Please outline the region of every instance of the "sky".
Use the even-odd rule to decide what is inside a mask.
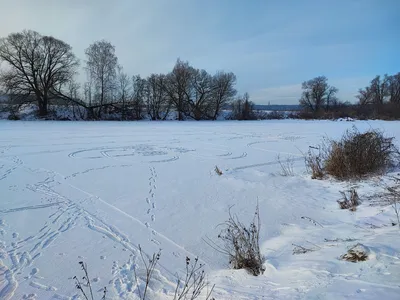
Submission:
[[[234,72],[237,77],[237,88],[240,93],[249,92],[252,101],[258,104],[297,104],[301,94],[301,82],[322,75],[328,77],[329,83],[339,89],[339,99],[354,102],[359,88],[365,87],[375,75],[400,73],[400,0],[221,0],[47,0],[0,0],[0,37],[27,29],[35,30],[44,35],[51,35],[70,44],[74,52],[81,60],[81,69],[85,62],[85,49],[95,41],[105,39],[115,45],[119,62],[128,74],[147,76],[153,73],[167,73],[172,69],[178,57],[194,66],[212,73],[221,70]],[[80,79],[84,78],[82,69]]]

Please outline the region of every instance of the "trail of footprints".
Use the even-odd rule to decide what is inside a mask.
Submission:
[[[147,215],[149,215],[149,221],[145,223],[146,227],[150,230],[152,235],[151,240],[153,242],[157,245],[161,245],[159,241],[154,238],[157,234],[157,232],[153,229],[151,227],[151,223],[155,222],[156,197],[155,194],[157,188],[156,184],[157,178],[158,176],[155,168],[154,167],[150,167],[150,171],[149,184],[148,182],[149,188],[148,196],[146,199],[146,203],[148,204]]]
[[[43,251],[51,245],[57,238],[60,234],[69,230],[74,227],[82,214],[82,210],[75,204],[52,189],[52,185],[56,184],[54,176],[49,175],[46,179],[28,187],[32,191],[44,194],[48,201],[58,201],[43,205],[43,207],[59,206],[57,210],[50,215],[48,219],[38,231],[34,234],[25,238],[20,238],[18,232],[11,233],[14,241],[7,245],[4,242],[0,244],[0,258],[9,260],[11,264],[8,270],[9,275],[7,292],[4,289],[0,291],[0,299],[6,299],[13,296],[15,289],[11,289],[15,280],[14,276],[24,274],[26,268],[33,267],[34,261],[41,256]],[[30,274],[23,279],[30,281],[30,286],[39,289],[55,292],[56,288],[43,285],[34,279],[43,279],[37,275],[39,269],[33,268]],[[4,220],[0,220],[0,232],[4,235],[7,233],[5,229],[7,225]],[[34,299],[33,295],[24,295],[25,299]],[[24,207],[17,210],[24,210],[29,209],[32,207]]]

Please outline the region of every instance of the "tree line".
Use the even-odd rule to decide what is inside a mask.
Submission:
[[[324,118],[347,117],[367,118],[400,119],[400,72],[392,75],[377,76],[373,78],[368,86],[359,90],[356,96],[358,102],[354,104],[347,102],[340,101],[337,96],[338,90],[337,88],[328,84],[328,79],[324,76],[320,76],[302,83],[302,94],[299,102],[303,109],[299,117],[308,118]]]
[[[18,109],[23,103],[37,103],[39,117],[46,117],[49,113],[49,107],[53,104],[69,106],[82,118],[101,119],[108,115],[114,115],[123,120],[136,120],[148,117],[153,120],[165,120],[171,112],[175,112],[178,120],[190,119],[199,120],[216,120],[220,115],[222,110],[233,103],[246,104],[245,110],[253,105],[248,95],[238,96],[236,88],[236,75],[231,72],[219,71],[212,75],[205,70],[192,67],[188,62],[178,59],[171,72],[167,74],[152,74],[145,79],[139,75],[129,76],[119,64],[114,45],[104,40],[94,42],[85,51],[86,58],[84,68],[88,80],[82,85],[76,81],[80,62],[73,52],[72,47],[63,41],[50,36],[44,36],[34,31],[26,30],[19,33],[13,33],[0,40],[0,61],[5,63],[0,74],[0,85],[11,99],[11,103]],[[248,117],[249,113],[240,111],[238,115]]]
[[[198,120],[216,120],[224,109],[230,109],[230,119],[247,120],[266,118],[283,118],[282,114],[275,113],[265,114],[257,113],[248,93],[239,96],[236,89],[236,75],[231,72],[220,71],[210,75],[206,70],[194,68],[189,63],[178,58],[171,72],[164,74],[152,74],[144,79],[139,75],[129,76],[118,61],[114,45],[104,40],[93,42],[85,51],[86,58],[83,68],[87,76],[86,83],[80,84],[76,80],[80,66],[80,62],[73,52],[72,47],[65,42],[50,36],[45,36],[31,30],[25,30],[18,33],[12,33],[0,40],[0,63],[3,62],[0,71],[0,87],[8,97],[7,108],[14,116],[25,103],[34,103],[38,108],[38,116],[43,117],[49,116],[49,109],[53,106],[67,107],[79,119],[99,119],[137,120],[141,119],[166,120],[172,113],[179,120],[191,119]],[[367,87],[360,89],[357,96],[358,102],[354,104],[339,100],[337,96],[338,89],[328,84],[328,79],[324,76],[319,76],[302,83],[302,92],[299,102],[302,108],[300,113],[290,115],[299,118],[334,118],[338,117],[381,118],[400,119],[400,73],[392,75],[376,76]]]

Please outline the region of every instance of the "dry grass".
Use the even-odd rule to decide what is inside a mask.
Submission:
[[[94,300],[93,290],[91,284],[91,280],[88,273],[88,269],[86,263],[80,260],[79,264],[84,274],[84,275],[80,281],[79,277],[75,276],[73,278],[75,281],[75,285],[77,289],[78,289],[85,300]],[[105,300],[107,295],[107,290],[105,286],[101,291],[102,291],[103,295],[100,300]]]
[[[353,129],[346,132],[339,141],[328,141],[329,146],[324,163],[324,168],[327,173],[339,179],[343,180],[353,178],[359,178],[368,175],[386,171],[390,167],[397,163],[399,151],[393,142],[393,138],[385,137],[382,132],[375,130],[371,130],[361,134],[354,126]]]
[[[323,179],[324,175],[323,163],[323,159],[322,154],[320,149],[318,153],[319,154],[315,154],[310,148],[308,152],[304,157],[307,170],[312,175],[312,179]]]
[[[356,179],[360,179],[367,176],[386,172],[388,168],[399,165],[400,152],[394,143],[392,137],[385,137],[383,133],[377,130],[370,130],[364,133],[360,133],[354,126],[353,129],[345,132],[341,139],[337,141],[326,138],[318,149],[318,153],[314,153],[311,149],[305,157],[306,168],[311,172],[313,179],[320,179],[324,177],[324,174],[328,174],[340,180]]]
[[[311,252],[317,251],[321,249],[322,248],[313,243],[306,241],[310,246],[304,246],[296,244],[293,243],[292,245],[294,246],[292,254],[294,255],[305,254]]]
[[[340,191],[340,192],[342,195],[343,199],[337,201],[341,209],[348,209],[352,211],[355,211],[357,206],[361,204],[360,199],[356,190],[354,189],[352,189],[348,191],[349,197],[347,196],[346,192]]]
[[[258,204],[253,219],[248,227],[241,223],[236,215],[232,215],[229,208],[229,219],[219,226],[224,226],[218,237],[223,243],[221,246],[210,240],[204,240],[207,244],[219,252],[228,256],[231,267],[235,269],[244,269],[255,276],[262,274],[265,270],[259,244],[260,224],[259,210]]]
[[[216,300],[210,295],[212,295],[215,285],[212,286],[210,290],[208,290],[209,284],[206,280],[206,274],[204,270],[204,265],[200,263],[198,258],[195,258],[193,263],[190,258],[186,256],[186,272],[183,278],[178,278],[176,286],[173,300],[193,300],[201,298],[207,300]],[[136,296],[135,299],[146,300],[151,299],[154,297],[149,295],[151,283],[154,280],[156,268],[158,267],[161,255],[161,250],[149,257],[144,253],[139,244],[139,251],[143,264],[145,272],[145,278],[138,278],[135,266],[134,273],[134,278],[136,285],[135,292]],[[87,265],[83,262],[79,262],[84,274],[81,280],[76,276],[73,277],[76,287],[80,292],[84,300],[95,300],[91,284],[91,281],[88,274]],[[101,300],[108,299],[106,286],[105,288],[100,290],[97,292],[102,292]],[[143,282],[143,286],[139,282],[139,280]]]
[[[218,166],[215,166],[215,170],[214,168],[216,174],[220,176],[224,175],[223,174],[223,173],[219,168]]]
[[[282,160],[279,154],[277,157],[277,160],[281,168],[281,170],[280,174],[283,176],[294,176],[294,159],[292,156],[288,156],[285,160]]]
[[[364,261],[368,260],[369,254],[369,249],[363,245],[359,243],[349,249],[347,253],[341,256],[340,259],[351,262],[355,263],[357,262]]]
[[[394,186],[387,186],[386,188],[388,192],[388,196],[389,202],[393,209],[395,213],[397,219],[397,223],[400,229],[400,178],[395,178],[397,177],[394,178],[396,185]]]

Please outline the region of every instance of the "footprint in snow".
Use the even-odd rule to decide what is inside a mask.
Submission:
[[[33,276],[39,273],[39,269],[37,268],[33,268],[30,273],[31,276]]]
[[[102,260],[105,260],[106,258],[106,256],[100,256],[101,261]]]

